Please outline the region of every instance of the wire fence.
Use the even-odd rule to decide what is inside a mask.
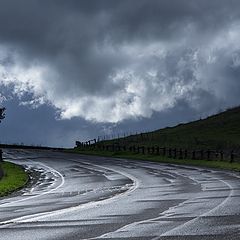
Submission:
[[[170,158],[177,159],[181,159],[204,160],[212,160],[229,161],[230,163],[235,162],[240,162],[240,157],[239,153],[235,152],[232,150],[225,151],[221,150],[213,150],[207,149],[209,150],[198,149],[192,150],[182,148],[162,147],[156,145],[154,146],[147,146],[131,145],[109,144],[98,143],[96,139],[85,142],[81,143],[83,142],[76,141],[76,146],[83,150],[96,150],[100,151],[123,152],[127,152],[144,155],[157,155]]]

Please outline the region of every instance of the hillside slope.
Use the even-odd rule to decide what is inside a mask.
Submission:
[[[152,132],[129,136],[124,138],[116,139],[108,142],[113,142],[117,144],[132,145],[134,144],[146,146],[151,146],[155,144],[159,146],[173,147],[182,148],[195,149],[199,148],[204,149],[215,149],[228,150],[232,149],[236,150],[240,150],[240,107],[237,107],[226,111],[207,118],[205,119],[192,122],[185,124],[181,124],[177,126],[173,127],[169,127]]]

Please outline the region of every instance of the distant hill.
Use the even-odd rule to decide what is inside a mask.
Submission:
[[[228,150],[235,150],[240,151],[240,107],[237,107],[209,117],[205,119],[192,122],[185,124],[180,124],[174,127],[169,127],[151,132],[141,134],[133,135],[123,138],[111,140],[105,142],[113,142],[117,144],[123,144],[127,146],[135,144],[141,146],[151,146],[156,145],[161,146],[192,149],[205,149]]]

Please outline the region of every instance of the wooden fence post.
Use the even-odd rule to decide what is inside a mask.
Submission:
[[[176,160],[177,154],[177,149],[175,147],[173,150],[173,154],[174,154],[173,156]]]
[[[196,153],[195,149],[192,153],[192,159],[195,160],[196,158]]]
[[[168,151],[169,155],[169,158],[173,157],[172,156],[172,149],[170,147]]]
[[[152,150],[152,154],[156,153],[155,152],[155,147],[153,145]]]
[[[223,160],[223,151],[220,151],[220,158],[222,162]]]
[[[137,146],[137,151],[138,155],[140,152],[140,148],[141,147]]]
[[[133,149],[134,154],[136,152],[136,148],[134,144]]]
[[[159,155],[160,151],[159,145],[158,147],[157,145],[156,150],[157,155]]]
[[[147,147],[147,152],[149,155],[150,151],[150,147]]]
[[[179,151],[179,159],[183,159],[183,152],[181,148]]]
[[[230,159],[230,163],[233,163],[234,161],[234,151],[231,151]]]
[[[164,147],[163,150],[163,156],[166,156],[166,147]]]
[[[186,148],[184,151],[184,159],[187,159],[188,157],[188,152]]]
[[[3,160],[3,156],[2,158],[3,152],[1,148],[0,151],[0,164]]]
[[[210,160],[210,156],[211,152],[210,150],[207,150],[207,160]]]

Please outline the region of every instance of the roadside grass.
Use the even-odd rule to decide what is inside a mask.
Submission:
[[[140,160],[156,162],[163,163],[175,164],[184,165],[195,166],[213,168],[221,169],[226,170],[236,171],[240,172],[240,162],[235,162],[231,163],[228,161],[201,160],[183,159],[177,159],[165,157],[157,155],[144,155],[135,153],[127,152],[111,152],[107,151],[89,150],[81,150],[76,148],[74,149],[70,149],[66,150],[66,152],[75,153],[86,155],[91,155],[107,157],[120,158],[136,160]]]
[[[149,147],[156,145],[156,146],[172,148],[179,148],[193,150],[206,150],[210,149],[215,150],[234,150],[240,152],[240,107],[236,107],[212,116],[192,122],[179,124],[173,127],[168,127],[151,132],[137,134],[133,134],[129,136],[111,140],[102,140],[102,144],[108,145],[117,144],[128,147],[134,145]]]
[[[5,196],[21,188],[27,183],[29,178],[28,175],[21,166],[8,162],[2,162],[1,165],[4,172],[4,176],[3,177],[0,181],[0,197]]]
[[[108,145],[123,146],[127,149],[133,146],[153,147],[154,146],[171,148],[184,149],[191,151],[195,150],[196,151],[203,150],[222,151],[229,155],[233,150],[235,162],[231,163],[230,164],[229,159],[219,160],[203,160],[181,159],[170,158],[158,155],[144,154],[146,155],[129,152],[114,152],[84,148],[76,148],[68,151],[82,154],[131,159],[152,161],[157,162],[188,165],[215,168],[230,170],[240,171],[240,106],[239,106],[209,117],[195,121],[178,125],[173,127],[168,127],[151,132],[138,133],[123,137],[119,137],[111,140],[100,139],[99,145],[107,146]]]

